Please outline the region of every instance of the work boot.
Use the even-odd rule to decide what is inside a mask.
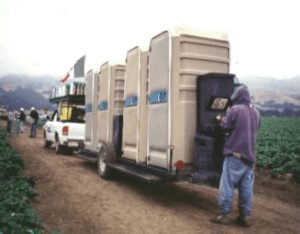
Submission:
[[[251,218],[252,217],[248,216],[243,217],[239,215],[236,219],[237,220],[235,220],[238,225],[245,227],[250,227],[252,222],[251,223]]]
[[[229,215],[218,215],[214,217],[209,220],[214,223],[228,225],[230,222]]]

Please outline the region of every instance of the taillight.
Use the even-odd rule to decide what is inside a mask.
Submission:
[[[67,136],[69,131],[69,127],[67,126],[63,126],[62,131],[62,135]]]
[[[175,168],[178,170],[183,170],[185,167],[185,163],[181,160],[177,161],[175,164]]]

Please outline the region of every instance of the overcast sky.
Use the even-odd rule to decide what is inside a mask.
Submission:
[[[162,31],[172,28],[177,25],[183,25],[199,29],[227,31],[231,46],[231,72],[241,76],[272,76],[278,78],[287,78],[300,74],[300,1],[293,0],[161,0],[5,0],[0,0],[0,75],[11,73],[19,73],[31,75],[53,75],[61,78],[82,55],[86,55],[86,71],[91,68],[97,69],[106,61],[119,61],[124,63],[127,51],[137,45],[147,46],[151,38]]]

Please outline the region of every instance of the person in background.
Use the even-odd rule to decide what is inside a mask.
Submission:
[[[14,119],[15,120],[17,120],[19,117],[19,112],[16,110],[13,111]]]
[[[224,158],[222,175],[220,180],[219,189],[219,194],[218,203],[219,207],[217,216],[212,218],[210,221],[221,224],[229,224],[230,222],[229,216],[231,209],[234,192],[235,188],[237,188],[239,193],[238,205],[239,211],[239,215],[236,220],[238,224],[245,227],[249,227],[251,224],[251,217],[253,202],[254,167],[256,160],[255,149],[257,134],[257,132],[260,126],[260,115],[257,109],[250,103],[250,95],[247,86],[242,85],[235,89],[235,90],[231,97],[231,106],[226,113],[225,117],[217,116],[217,118],[220,122],[220,127],[226,134],[225,142],[223,152]]]
[[[24,108],[20,108],[19,119],[20,123],[19,121],[20,132],[23,133],[24,131],[24,125],[26,118],[26,117],[25,113]]]
[[[31,116],[31,130],[29,138],[30,137],[36,137],[37,123],[38,123],[39,115],[37,111],[36,111],[34,107],[31,107],[30,118]]]
[[[12,121],[16,120],[15,119],[13,110],[9,110],[8,114],[7,123],[7,132],[10,133],[11,133],[11,129]]]

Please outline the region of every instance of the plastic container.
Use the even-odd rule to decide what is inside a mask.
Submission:
[[[70,93],[70,84],[66,84],[65,87],[66,85],[66,95],[69,95]]]
[[[147,102],[147,60],[148,52],[141,51],[140,47],[135,47],[127,52],[126,65],[124,95],[125,103],[124,102],[123,121],[123,133],[122,150],[123,152],[122,157],[133,160],[137,163],[146,163],[147,153],[147,109],[148,111]]]
[[[57,95],[57,89],[58,88],[54,87],[52,89],[52,98],[55,98]]]
[[[71,82],[70,85],[70,90],[69,94],[72,95],[76,94],[75,93],[75,87],[73,82]]]
[[[194,163],[194,137],[196,133],[196,76],[211,72],[217,72],[228,73],[230,61],[229,54],[229,45],[226,34],[221,33],[196,32],[185,30],[180,30],[172,33],[168,31],[163,32],[152,38],[150,45],[149,58],[149,76],[148,74],[149,83],[148,130],[147,164],[153,166],[165,169],[169,171],[175,168],[174,164],[181,160],[187,165]]]

